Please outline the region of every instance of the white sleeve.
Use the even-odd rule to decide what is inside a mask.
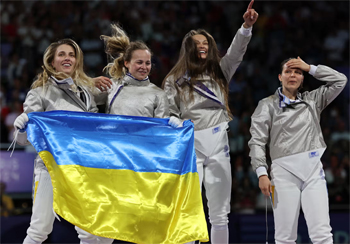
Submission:
[[[239,29],[241,34],[247,37],[252,35],[252,26],[248,28],[245,28],[243,25],[243,23],[240,29]]]

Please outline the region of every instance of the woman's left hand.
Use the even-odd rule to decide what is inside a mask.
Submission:
[[[256,21],[257,20],[259,15],[258,14],[252,7],[254,2],[254,0],[252,0],[249,5],[246,12],[244,13],[243,17],[244,21],[245,21],[243,25],[245,28],[249,28],[249,27],[253,26],[253,25]]]
[[[168,123],[170,125],[175,128],[178,128],[183,127],[183,120],[180,119],[174,116],[170,116]]]
[[[95,87],[96,87],[102,91],[106,91],[110,88],[112,87],[112,82],[108,77],[101,76],[97,77],[93,78],[93,79],[95,83]]]

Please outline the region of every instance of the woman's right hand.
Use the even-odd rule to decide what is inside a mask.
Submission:
[[[271,183],[267,175],[263,175],[259,177],[259,187],[264,195],[266,196],[270,196],[270,193],[272,193],[272,190]]]
[[[101,76],[97,77],[93,78],[93,79],[95,83],[95,87],[102,91],[106,91],[112,87],[112,82],[108,77]]]
[[[29,120],[29,119],[26,113],[23,113],[17,117],[14,122],[14,127],[18,129],[24,129],[26,125]]]

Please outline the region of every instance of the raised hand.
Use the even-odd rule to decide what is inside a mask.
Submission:
[[[247,10],[244,14],[243,17],[244,21],[245,21],[243,25],[245,28],[249,28],[250,27],[255,23],[258,18],[259,15],[258,14],[252,7],[254,2],[254,0],[252,0],[248,6]]]
[[[101,90],[102,91],[106,91],[110,88],[112,87],[112,82],[108,77],[101,76],[97,77],[93,78],[93,79],[95,83],[95,87]]]
[[[289,68],[297,68],[302,70],[306,72],[309,72],[310,70],[310,65],[306,63],[298,56],[298,58],[296,59],[292,59],[288,61],[285,65]]]

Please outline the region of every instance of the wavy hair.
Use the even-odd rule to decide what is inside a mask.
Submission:
[[[124,64],[125,61],[130,62],[132,57],[133,52],[136,50],[148,50],[152,56],[150,48],[142,41],[135,41],[131,42],[125,31],[117,24],[112,24],[111,26],[112,32],[112,36],[101,35],[101,39],[105,42],[105,52],[113,61],[105,66],[104,68],[109,74],[113,78],[118,79],[123,77],[128,71]]]
[[[231,114],[228,104],[228,85],[229,81],[226,80],[220,66],[220,61],[221,59],[217,45],[214,39],[208,32],[203,29],[196,30],[192,30],[186,34],[183,39],[180,51],[179,59],[175,65],[168,74],[163,81],[163,88],[168,77],[173,76],[174,78],[174,82],[180,78],[185,74],[191,77],[188,85],[189,93],[189,101],[186,101],[182,89],[180,89],[175,85],[176,89],[182,94],[183,101],[188,102],[192,102],[194,98],[193,94],[194,90],[193,88],[194,84],[200,75],[207,73],[211,78],[211,82],[216,82],[219,86],[221,91],[224,95],[226,108],[229,114]],[[197,45],[196,44],[192,37],[195,35],[201,35],[205,36],[208,42],[208,51],[207,58],[203,61],[198,55]]]
[[[63,79],[71,77],[63,72],[57,72],[52,65],[52,63],[55,57],[56,51],[58,47],[64,44],[71,46],[74,49],[76,61],[73,72],[71,76],[77,86],[85,86],[89,87],[93,92],[94,88],[94,81],[90,77],[85,74],[83,67],[83,53],[77,43],[71,39],[62,39],[56,42],[51,43],[44,53],[43,60],[43,71],[37,75],[37,76],[30,89],[32,89],[43,86],[47,83],[49,77],[53,76],[57,79]]]

